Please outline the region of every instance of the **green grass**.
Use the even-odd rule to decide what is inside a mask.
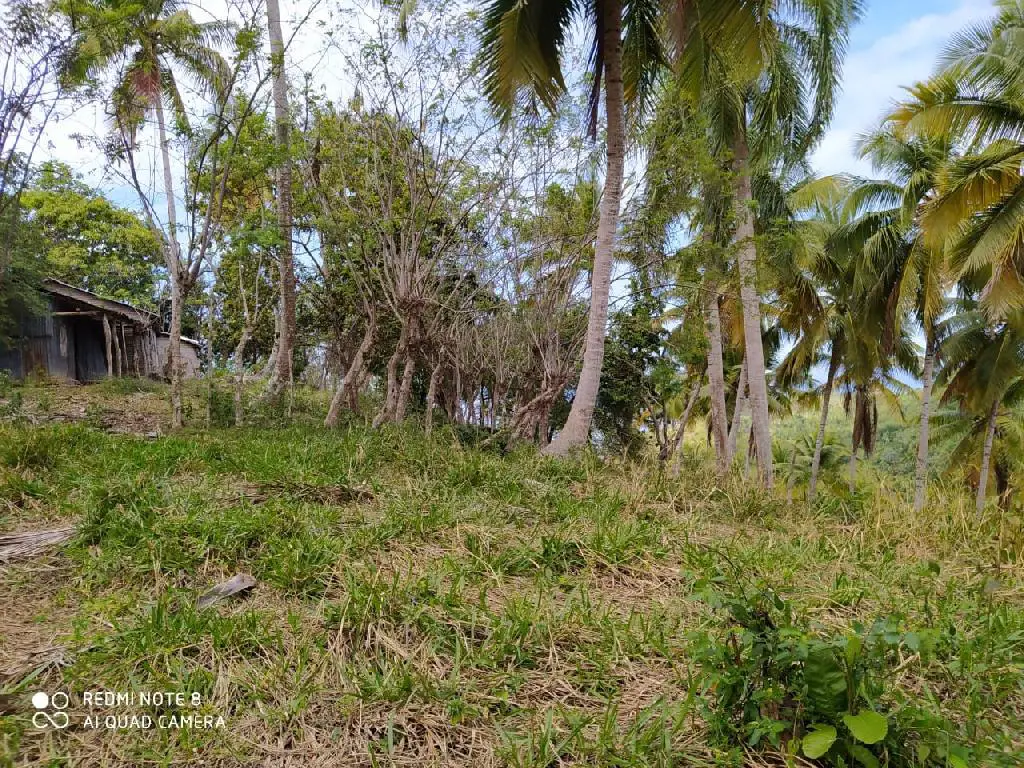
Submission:
[[[26,710],[2,718],[0,765],[279,765],[286,753],[300,765],[587,765],[643,766],[777,764],[789,741],[751,738],[753,720],[768,722],[779,706],[770,686],[798,685],[781,655],[861,636],[872,644],[861,699],[887,716],[896,741],[874,753],[894,765],[913,765],[917,744],[950,743],[929,752],[925,765],[1019,765],[1024,756],[1024,542],[1018,529],[996,515],[976,522],[970,500],[948,488],[919,516],[883,483],[853,498],[824,497],[815,510],[767,497],[734,479],[718,482],[699,453],[689,456],[678,481],[649,466],[601,462],[591,456],[557,462],[520,447],[505,456],[464,446],[443,429],[429,440],[414,427],[374,431],[356,424],[330,433],[310,426],[189,431],[157,439],[110,434],[82,425],[0,425],[0,526],[8,531],[76,524],[78,535],[60,550],[0,569],[0,692],[26,697],[35,690],[173,690],[199,693],[203,712],[225,717],[223,730],[39,731]],[[770,646],[769,662],[748,668],[747,679],[767,676],[753,719],[728,709],[725,678]],[[198,611],[195,599],[212,585],[242,570],[259,582],[250,594]],[[172,710],[141,706],[117,712],[163,715]],[[348,500],[330,495],[339,487],[364,491]]]

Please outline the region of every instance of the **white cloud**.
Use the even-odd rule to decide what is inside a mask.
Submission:
[[[928,13],[912,20],[885,36],[877,39],[868,47],[851,51],[844,68],[843,89],[832,126],[813,156],[812,161],[816,170],[823,174],[850,172],[864,176],[871,176],[871,165],[854,156],[854,144],[858,135],[872,128],[893,103],[904,96],[903,88],[927,77],[934,71],[939,54],[952,34],[962,28],[990,17],[993,12],[992,0],[962,0],[954,9],[943,13]]]

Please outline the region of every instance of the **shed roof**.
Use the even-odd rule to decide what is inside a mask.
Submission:
[[[46,292],[75,302],[89,306],[101,311],[121,316],[135,323],[146,326],[150,325],[158,319],[158,315],[148,310],[138,308],[128,303],[102,297],[90,291],[63,282],[52,278],[43,279],[42,289]]]

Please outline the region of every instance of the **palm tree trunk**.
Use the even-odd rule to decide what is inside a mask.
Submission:
[[[607,166],[604,190],[602,195],[592,275],[591,300],[582,370],[569,416],[565,425],[553,441],[543,451],[551,455],[565,455],[571,449],[587,442],[599,388],[603,362],[610,285],[624,169],[625,133],[621,30],[622,0],[606,0],[601,6],[604,16],[602,21],[607,129]]]
[[[929,425],[930,407],[935,351],[934,335],[929,332],[926,348],[922,379],[922,407],[916,467],[915,482],[914,510],[919,512],[923,509],[926,494],[929,442]]]
[[[712,282],[708,287],[709,294],[707,304],[707,332],[709,344],[708,357],[708,370],[711,430],[715,450],[717,472],[722,475],[728,472],[729,464],[726,427],[727,415],[725,393],[721,324],[717,284]]]
[[[678,477],[681,461],[682,453],[681,446],[684,434],[691,415],[699,396],[703,380],[703,371],[695,380],[689,396],[687,402],[684,412],[680,420],[678,429],[670,451],[670,456],[673,460],[672,464],[671,473],[671,477]]]
[[[746,358],[744,358],[737,386],[737,394],[732,421],[729,429],[727,441],[727,460],[731,467],[735,454],[739,429],[739,425],[742,420],[747,404],[747,377]]]
[[[164,191],[168,213],[166,240],[164,244],[164,253],[171,290],[171,321],[169,331],[168,356],[167,364],[171,387],[172,429],[183,427],[183,374],[180,349],[181,327],[184,292],[183,277],[177,235],[176,208],[168,142],[161,93],[155,100],[155,108],[163,170]]]
[[[997,398],[991,406],[987,421],[986,431],[983,449],[979,480],[976,499],[976,510],[978,514],[982,513],[985,504],[987,488],[987,482],[991,461],[992,450],[996,428],[999,401]]]
[[[736,238],[739,248],[737,257],[740,280],[748,390],[757,460],[762,484],[768,489],[773,486],[773,474],[765,363],[761,336],[760,299],[757,288],[757,254],[754,234],[748,148],[745,135],[741,133],[734,145],[734,168],[736,172]]]
[[[292,361],[295,333],[295,303],[296,283],[292,247],[292,170],[290,154],[289,115],[286,80],[284,70],[284,48],[278,0],[267,0],[267,17],[273,75],[272,89],[274,106],[276,143],[279,156],[277,171],[277,207],[279,234],[281,240],[279,256],[279,285],[281,304],[281,318],[277,360],[275,369],[268,386],[268,391],[275,393],[285,386],[290,387],[292,383]]]
[[[828,371],[822,394],[821,414],[819,424],[811,466],[807,502],[812,505],[815,499],[818,478],[831,397],[836,373],[838,369],[839,357],[834,345],[831,352]]]

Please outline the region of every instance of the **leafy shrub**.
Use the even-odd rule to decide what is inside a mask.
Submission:
[[[967,751],[949,742],[947,722],[940,715],[913,704],[899,704],[893,684],[893,670],[897,665],[901,648],[926,658],[942,640],[937,630],[904,631],[895,619],[878,620],[870,628],[855,623],[849,631],[836,634],[821,634],[796,615],[793,605],[763,581],[750,581],[735,573],[696,582],[697,597],[716,611],[713,629],[692,635],[694,654],[704,676],[704,714],[714,739],[728,746],[768,747],[803,756],[837,768],[893,766],[937,766],[966,768],[972,764]]]

